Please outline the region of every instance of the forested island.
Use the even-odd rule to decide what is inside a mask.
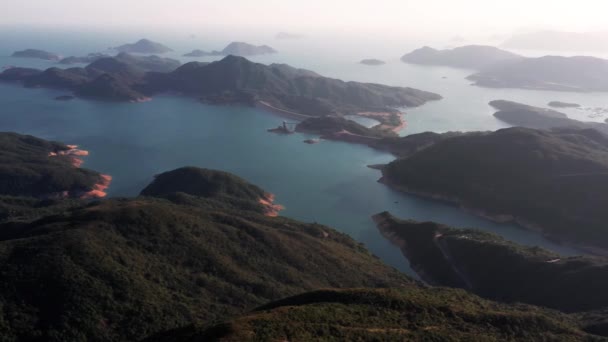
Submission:
[[[25,49],[27,50],[18,51],[14,52],[11,56],[13,57],[24,58],[32,58],[53,61],[58,61],[62,58],[59,55],[45,51],[36,49]]]
[[[494,65],[520,60],[525,58],[516,54],[490,46],[476,45],[470,45],[451,49],[439,50],[426,46],[411,52],[402,56],[401,60],[406,63],[428,65],[437,65],[471,69],[482,69]]]
[[[382,117],[397,115],[398,108],[420,106],[428,101],[441,99],[440,95],[411,88],[386,86],[378,84],[342,81],[321,76],[309,70],[299,69],[283,64],[264,65],[252,62],[242,57],[228,56],[219,61],[208,63],[192,62],[179,66],[179,62],[154,56],[138,57],[126,54],[121,54],[116,57],[99,59],[84,68],[59,69],[51,68],[44,71],[25,68],[11,68],[0,74],[0,80],[21,82],[27,87],[46,87],[68,89],[78,96],[106,100],[135,102],[148,99],[156,94],[169,92],[178,93],[199,99],[204,102],[215,104],[229,104],[260,105],[267,109],[284,113],[290,112],[301,117],[354,114]],[[398,127],[402,120],[386,119]]]
[[[198,49],[194,50],[189,53],[183,55],[186,57],[194,57],[217,56],[228,56],[230,55],[247,57],[268,54],[273,54],[278,52],[271,47],[266,45],[262,45],[258,46],[243,42],[232,42],[226,46],[223,50],[219,51],[215,50],[210,52]]]

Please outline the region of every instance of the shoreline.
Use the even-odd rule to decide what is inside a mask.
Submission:
[[[539,233],[544,238],[551,242],[555,243],[564,247],[572,248],[584,254],[599,256],[608,256],[608,249],[592,246],[583,245],[570,242],[547,232],[542,226],[511,214],[491,214],[481,208],[476,208],[468,206],[461,199],[451,196],[434,193],[412,190],[406,187],[396,185],[389,180],[384,175],[377,181],[392,189],[399,192],[424,198],[439,201],[456,206],[461,210],[472,215],[488,220],[492,222],[502,224],[511,223],[524,230]]]

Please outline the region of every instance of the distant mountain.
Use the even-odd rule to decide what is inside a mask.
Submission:
[[[402,221],[385,212],[374,217],[382,234],[401,247],[410,264],[425,281],[432,285],[464,288],[483,297],[506,302],[522,302],[572,312],[602,309],[608,306],[608,294],[603,290],[608,284],[608,258],[582,256],[572,257],[564,257],[540,248],[524,246],[508,241],[495,234],[471,229],[457,229],[431,222]],[[576,293],[576,296],[563,296],[562,293]]]
[[[608,60],[592,57],[579,56],[575,57],[546,56],[538,58],[528,58],[510,63],[492,66],[468,77],[468,79],[475,81],[475,85],[487,87],[504,88],[518,88],[529,89],[584,92],[589,91],[608,91]]]
[[[198,57],[213,56],[214,54],[210,52],[205,51],[198,49],[196,49],[189,53],[184,54],[183,56],[186,57]]]
[[[256,55],[269,54],[277,53],[277,51],[270,47],[266,45],[257,46],[250,44],[242,42],[232,42],[227,46],[220,52],[224,55],[247,56],[252,56]]]
[[[21,51],[17,51],[12,54],[12,57],[27,58],[33,58],[46,60],[53,61],[58,61],[62,58],[59,55],[45,51],[41,50],[33,49],[28,49]]]
[[[30,208],[31,219],[15,217],[0,223],[0,292],[0,312],[5,318],[0,326],[0,335],[7,340],[73,341],[77,340],[116,341],[138,341],[157,333],[190,325],[207,326],[275,300],[322,288],[371,287],[400,287],[412,282],[406,276],[383,264],[359,244],[344,234],[319,224],[307,224],[281,217],[266,217],[258,203],[239,196],[256,187],[226,173],[209,170],[198,170],[203,177],[182,179],[182,171],[176,170],[156,179],[152,186],[158,189],[158,182],[164,183],[160,191],[146,191],[148,196],[126,199],[114,199],[88,203],[76,202],[62,206]],[[231,189],[209,196],[206,190],[192,194],[184,193],[184,179],[195,189]],[[10,203],[0,196],[0,209],[5,205],[17,206],[17,198]],[[34,215],[36,210],[46,211],[42,220]],[[24,206],[37,204],[23,198],[20,203]],[[190,168],[186,172],[192,175],[198,172]]]
[[[19,68],[12,68],[0,74],[0,80],[9,81],[22,81],[26,87],[45,87],[67,89],[74,91],[79,96],[115,101],[140,101],[146,99],[146,95],[136,89],[148,72],[171,72],[181,65],[179,61],[155,56],[135,56],[125,53],[121,53],[116,56],[99,58],[84,68],[70,68],[66,69],[56,68],[50,68],[44,71],[37,71],[33,69]]]
[[[604,52],[608,51],[608,32],[587,32],[583,33],[575,32],[547,31],[537,31],[539,32],[522,33],[516,34],[504,41],[502,47],[508,48],[553,51],[573,51],[577,52],[586,51]]]
[[[32,136],[13,133],[0,133],[0,196],[24,196],[41,199],[48,198],[64,198],[68,197],[79,198],[97,189],[98,185],[105,182],[104,176],[94,171],[78,167],[81,162],[78,156],[86,155],[86,151],[81,151],[72,146],[68,146],[61,143],[43,140]]]
[[[420,106],[428,101],[441,99],[440,95],[411,88],[393,87],[369,83],[349,82],[323,77],[309,70],[299,69],[283,64],[264,65],[252,62],[242,57],[230,56],[212,63],[190,62],[171,72],[148,72],[150,70],[173,67],[173,63],[153,57],[136,57],[123,58],[119,57],[100,59],[83,69],[53,70],[54,77],[48,77],[49,70],[40,73],[30,69],[7,70],[0,75],[0,80],[21,81],[30,86],[38,86],[68,88],[83,96],[109,100],[134,101],[163,92],[177,92],[194,97],[206,102],[219,104],[236,103],[251,105],[261,104],[273,110],[288,111],[310,116],[354,114],[361,112],[397,112],[397,108]]]
[[[112,57],[108,55],[103,53],[91,53],[86,56],[78,57],[72,56],[64,58],[59,61],[60,64],[67,64],[65,65],[74,64],[88,64],[94,62],[99,59],[103,58]]]
[[[373,66],[377,66],[387,64],[383,61],[378,59],[364,59],[359,62],[361,64]]]
[[[499,110],[493,115],[497,118],[512,125],[536,129],[544,129],[565,128],[594,129],[608,135],[608,124],[596,122],[584,122],[567,118],[566,114],[554,110],[535,107],[510,101],[497,100],[490,102],[491,106]]]
[[[594,341],[600,338],[581,331],[579,317],[564,315],[551,310],[523,305],[507,305],[488,301],[460,290],[441,288],[412,287],[401,289],[371,289],[321,290],[302,294],[265,305],[249,313],[207,329],[185,328],[162,334],[156,341],[271,341],[519,341],[541,341],[549,338],[556,341]]]
[[[599,248],[604,251],[608,250],[608,231],[605,224],[608,214],[602,203],[608,200],[608,137],[595,130],[566,128],[553,131],[542,131],[525,128],[508,128],[489,133],[468,133],[440,139],[404,158],[396,160],[383,168],[383,182],[399,190],[456,203],[481,216],[500,222],[516,222],[529,229],[541,231],[552,238],[592,250]]]
[[[556,108],[577,108],[581,107],[581,105],[576,103],[572,103],[557,101],[552,101],[548,103],[548,106]]]
[[[522,56],[490,46],[474,45],[471,45],[447,50],[437,50],[427,46],[416,50],[403,56],[401,60],[406,63],[429,65],[439,65],[460,68],[476,69],[479,70],[493,65],[506,63],[521,60]]]
[[[159,43],[146,39],[142,39],[132,44],[126,44],[113,48],[119,52],[131,53],[152,54],[160,54],[169,52],[174,51],[169,48]]]

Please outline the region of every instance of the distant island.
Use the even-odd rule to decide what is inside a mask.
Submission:
[[[373,216],[378,228],[385,237],[400,247],[413,269],[430,285],[463,288],[483,297],[506,302],[517,302],[538,305],[568,312],[575,312],[604,309],[608,304],[608,294],[603,290],[608,284],[608,258],[583,256],[569,257],[559,255],[537,247],[522,246],[507,240],[495,234],[472,229],[457,229],[432,222],[420,222],[398,219],[386,212]],[[564,293],[576,293],[576,296],[563,296]]]
[[[87,55],[79,57],[73,56],[67,57],[60,60],[59,63],[68,65],[73,64],[88,64],[94,62],[99,59],[104,58],[111,57],[110,55],[102,53],[91,53]]]
[[[58,61],[62,58],[59,55],[45,51],[41,50],[33,49],[25,49],[27,50],[18,51],[14,52],[11,56],[12,57],[25,58],[32,58],[53,61]]]
[[[550,130],[556,128],[562,128],[566,127],[584,129],[594,129],[608,135],[608,125],[604,123],[594,122],[584,122],[568,118],[566,114],[550,109],[535,107],[511,101],[500,100],[496,100],[488,103],[499,111],[493,115],[497,118],[512,125],[536,129],[541,129]]]
[[[573,57],[546,56],[537,58],[527,58],[509,63],[491,66],[466,78],[475,82],[474,84],[478,86],[498,88],[517,88],[537,90],[571,91],[575,92],[608,91],[608,60],[592,57],[581,56]]]
[[[454,203],[477,215],[499,222],[515,222],[528,229],[542,232],[547,236],[558,241],[572,244],[597,254],[608,254],[608,231],[605,224],[608,214],[602,203],[608,200],[608,137],[594,129],[564,128],[547,131],[516,127],[490,132],[477,132],[454,134],[446,136],[423,133],[424,139],[416,139],[416,135],[397,139],[411,142],[410,154],[394,161],[382,168],[382,182],[398,190]]]
[[[365,65],[373,66],[377,66],[386,64],[387,63],[383,61],[378,59],[364,59],[359,62],[359,63]]]
[[[548,103],[548,106],[556,108],[577,108],[581,107],[581,105],[576,103],[572,103],[557,101],[552,101]]]
[[[250,44],[242,42],[233,42],[228,45],[221,51],[211,51],[211,52],[200,50],[198,49],[183,55],[186,57],[194,57],[217,56],[226,56],[230,55],[239,56],[246,56],[244,57],[252,56],[277,53],[277,51],[270,47],[266,45],[257,46]]]
[[[356,114],[373,117],[394,117],[386,121],[394,129],[403,123],[396,117],[399,108],[419,106],[429,101],[442,99],[440,95],[411,88],[395,87],[369,83],[349,82],[323,77],[309,70],[299,69],[283,64],[264,65],[252,62],[242,57],[228,56],[219,61],[208,63],[191,62],[172,70],[177,64],[171,60],[155,57],[136,57],[124,54],[113,58],[100,59],[83,68],[60,69],[52,68],[45,71],[23,68],[9,69],[0,74],[0,80],[21,82],[28,87],[47,87],[69,89],[79,96],[118,101],[141,101],[160,93],[171,92],[193,97],[210,104],[231,104],[236,103],[259,107],[285,115],[303,118],[318,116]]]
[[[573,51],[577,52],[584,51],[591,51],[604,52],[608,51],[608,47],[606,43],[608,40],[608,32],[575,32],[553,31],[544,30],[546,31],[540,31],[516,34],[504,41],[501,46],[506,48],[523,49],[546,51]]]
[[[115,50],[119,52],[131,53],[148,54],[160,54],[169,52],[173,51],[173,50],[159,43],[146,39],[142,39],[134,43],[130,44],[126,44],[113,48]]]
[[[452,49],[444,50],[437,50],[427,46],[413,51],[403,56],[401,60],[406,63],[426,65],[433,65],[446,66],[479,70],[493,65],[507,63],[520,60],[525,57],[490,46],[476,45],[470,45]]]

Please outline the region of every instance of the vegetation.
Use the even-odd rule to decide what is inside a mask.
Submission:
[[[547,235],[581,245],[608,248],[608,234],[605,223],[608,217],[603,205],[608,195],[608,138],[597,131],[587,130],[564,129],[550,132],[521,128],[509,128],[486,134],[468,134],[444,139],[406,158],[394,161],[383,169],[384,182],[398,189],[441,198],[460,203],[464,207],[480,209],[486,217],[491,217],[501,221],[515,220],[525,226],[540,229]]]
[[[60,143],[47,141],[31,136],[12,133],[0,133],[0,191],[0,195],[40,197],[56,197],[65,195],[76,197],[91,190],[100,180],[101,174],[87,169],[77,168],[72,165],[72,157],[68,155],[61,155],[60,152],[70,150],[67,146]],[[51,153],[57,153],[57,156],[51,156]]]
[[[411,286],[403,289],[369,289],[323,290],[307,293],[266,305],[248,314],[205,330],[193,328],[178,331],[159,337],[156,341],[169,341],[177,335],[180,341],[503,341],[507,340],[550,341],[588,341],[599,340],[581,331],[575,318],[549,310],[522,305],[505,305],[484,300],[460,290]]]
[[[483,297],[506,302],[521,302],[549,307],[565,311],[579,311],[596,310],[608,307],[608,295],[604,290],[608,284],[608,259],[597,257],[563,257],[538,247],[525,247],[506,240],[495,234],[469,229],[456,229],[430,222],[401,221],[386,213],[374,216],[379,228],[384,235],[400,246],[414,269],[429,283],[435,285],[465,288]]]
[[[411,282],[407,277],[385,265],[349,237],[330,228],[315,224],[306,224],[280,217],[272,219],[260,213],[258,204],[240,196],[255,196],[260,189],[228,174],[188,168],[159,176],[143,193],[167,198],[142,197],[133,199],[118,199],[88,203],[49,203],[45,205],[30,199],[5,198],[2,206],[9,214],[0,227],[0,309],[3,319],[0,323],[0,335],[6,340],[35,341],[76,341],[139,340],[159,332],[192,324],[207,325],[271,301],[315,289],[333,287],[398,287]],[[191,182],[191,194],[184,193],[183,183],[171,182],[182,177]]]
[[[395,107],[421,105],[428,101],[441,99],[439,95],[410,88],[393,87],[376,84],[348,82],[322,77],[308,70],[297,69],[283,64],[273,64],[268,66],[252,62],[242,57],[230,56],[213,63],[188,63],[171,72],[167,71],[176,65],[169,60],[152,57],[143,60],[132,57],[124,58],[119,56],[112,58],[104,58],[97,60],[85,68],[74,68],[62,71],[60,81],[31,69],[7,70],[0,75],[0,80],[13,81],[21,81],[30,86],[58,87],[71,89],[81,96],[93,97],[110,100],[131,101],[162,92],[171,91],[179,92],[212,103],[240,103],[254,106],[260,100],[280,109],[316,116],[332,114],[345,114],[366,111],[388,111]],[[160,63],[165,69],[159,68]]]

